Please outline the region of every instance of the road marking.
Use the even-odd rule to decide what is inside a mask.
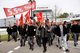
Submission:
[[[13,53],[12,49],[11,51],[7,52],[8,53]]]
[[[64,53],[66,53],[65,51]]]
[[[18,47],[14,48],[14,50],[18,50],[20,47],[21,46],[16,46]]]

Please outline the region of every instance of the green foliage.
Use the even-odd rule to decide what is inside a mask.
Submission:
[[[59,16],[56,18],[66,18],[70,15],[68,13],[64,13]]]

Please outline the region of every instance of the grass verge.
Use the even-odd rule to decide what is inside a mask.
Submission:
[[[6,34],[4,35],[0,35],[0,40],[3,41],[7,41],[8,39],[8,35]],[[71,32],[69,35],[69,40],[72,41],[73,41],[72,34]],[[79,42],[80,40],[80,34],[79,36]],[[12,39],[11,35],[10,38],[11,39]]]
[[[7,41],[8,39],[8,35],[7,34],[5,35],[0,35],[0,40],[3,41]],[[10,40],[12,38],[10,35]]]

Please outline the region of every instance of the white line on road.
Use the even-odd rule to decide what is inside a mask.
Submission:
[[[66,53],[65,51],[64,53]]]
[[[16,46],[18,47],[14,48],[14,50],[18,50],[20,47],[21,46]]]
[[[13,53],[12,49],[11,51],[7,52],[8,53]]]

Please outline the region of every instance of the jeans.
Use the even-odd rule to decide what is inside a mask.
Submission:
[[[28,36],[28,43],[30,47],[30,49],[32,49],[33,51],[34,43],[34,36]]]
[[[25,36],[21,36],[20,39],[21,46],[25,46]]]
[[[17,32],[12,32],[12,36],[15,42],[17,41]]]
[[[66,33],[64,37],[63,35],[63,47],[66,49],[70,48],[69,47],[67,39],[67,35]]]
[[[79,33],[73,33],[73,36],[74,44],[77,44],[79,36]]]

